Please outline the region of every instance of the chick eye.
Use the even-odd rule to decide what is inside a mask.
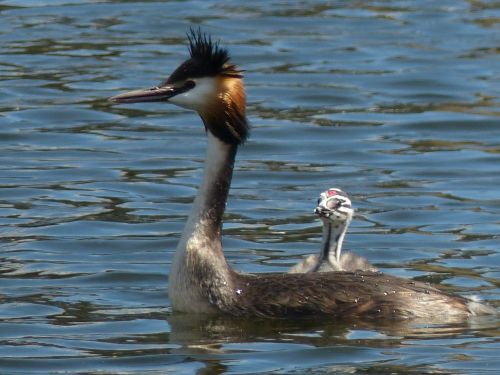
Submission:
[[[194,88],[196,85],[196,83],[192,80],[187,80],[184,85],[185,88],[189,90],[190,89]]]
[[[328,209],[337,209],[341,207],[342,206],[342,202],[341,201],[336,199],[333,199],[327,202]]]

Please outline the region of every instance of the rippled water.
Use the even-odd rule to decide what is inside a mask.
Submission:
[[[253,272],[282,271],[319,247],[320,228],[311,212],[319,192],[336,185],[350,193],[358,210],[345,246],[366,257],[386,273],[438,283],[442,289],[485,299],[499,306],[500,244],[500,86],[499,33],[500,5],[493,1],[268,2],[152,1],[0,1],[0,374],[60,373],[200,373],[344,373],[497,373],[500,366],[499,320],[495,317],[456,325],[434,326],[396,325],[385,322],[369,325],[350,325],[332,321],[246,321],[172,314],[167,294],[169,265],[201,175],[206,139],[197,115],[165,104],[111,106],[105,99],[118,92],[157,84],[186,57],[185,31],[199,24],[231,50],[235,62],[245,69],[252,137],[239,153],[225,224],[225,254],[237,269]]]

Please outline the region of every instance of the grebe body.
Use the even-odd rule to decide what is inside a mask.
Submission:
[[[354,212],[351,201],[347,194],[340,189],[336,188],[330,188],[320,194],[314,213],[320,218],[323,224],[323,232],[322,245],[319,254],[310,255],[296,265],[290,268],[289,273],[321,272],[344,271],[377,271],[376,267],[369,263],[366,259],[351,252],[342,252],[342,245],[349,225],[352,219]]]
[[[428,318],[464,318],[476,313],[465,298],[446,294],[425,284],[376,273],[330,272],[263,274],[245,274],[234,271],[225,259],[221,243],[222,220],[232,176],[237,149],[248,137],[249,129],[245,113],[245,94],[242,71],[230,62],[228,52],[199,31],[191,31],[189,37],[190,58],[183,63],[159,86],[144,90],[138,90],[114,96],[110,100],[116,103],[157,102],[168,102],[196,111],[203,121],[207,134],[208,144],[203,179],[175,254],[169,277],[169,296],[174,310],[195,313],[224,313],[239,316],[285,317],[294,315],[323,314],[335,317],[392,318],[397,319],[417,317]]]

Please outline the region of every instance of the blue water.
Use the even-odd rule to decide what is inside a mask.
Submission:
[[[451,325],[398,325],[387,322],[353,325],[325,320],[253,321],[172,314],[167,292],[169,266],[201,175],[206,142],[202,124],[195,114],[166,104],[110,106],[106,98],[125,90],[154,86],[187,57],[185,31],[197,25],[222,41],[245,72],[252,136],[239,153],[225,220],[225,254],[235,268],[249,272],[281,272],[319,248],[320,224],[311,214],[319,192],[335,185],[350,193],[357,211],[345,245],[390,274],[432,282],[442,289],[500,304],[500,61],[498,52],[500,5],[493,1],[268,2],[158,1],[9,0],[0,2],[0,374],[145,374],[300,373],[496,374],[500,366],[499,318],[495,317]]]

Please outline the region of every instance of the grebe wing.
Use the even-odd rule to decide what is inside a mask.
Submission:
[[[325,273],[290,274],[264,274],[254,275],[238,274],[237,301],[234,307],[239,311],[231,311],[232,314],[274,317],[314,315],[327,315],[345,319],[362,317],[367,318],[403,319],[408,318],[434,318],[438,315],[443,316],[467,316],[467,299],[448,295],[424,283],[399,278],[380,273],[368,272],[361,273],[345,272],[327,272]]]

